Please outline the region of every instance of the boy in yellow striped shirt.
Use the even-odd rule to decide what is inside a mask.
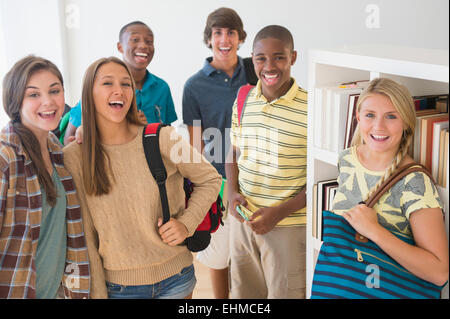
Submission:
[[[231,298],[305,298],[306,214],[306,151],[307,129],[307,92],[298,86],[290,74],[290,70],[297,57],[291,33],[284,27],[272,25],[262,29],[255,37],[252,56],[259,82],[249,93],[242,111],[242,117],[238,119],[236,101],[233,107],[231,134],[232,145],[226,164],[226,175],[228,182],[228,191],[229,211],[235,218],[231,218],[230,257]],[[245,221],[237,211],[248,211],[249,218]]]

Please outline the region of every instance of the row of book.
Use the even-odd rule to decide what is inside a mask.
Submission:
[[[356,106],[360,93],[367,87],[369,80],[358,81],[320,87],[315,88],[314,95],[314,106],[315,110],[314,127],[314,146],[321,149],[333,152],[338,152],[350,146],[352,136],[357,124],[356,117]]]
[[[331,180],[320,181],[313,186],[313,196],[312,219],[312,236],[317,239],[322,240],[322,210],[332,210],[332,204],[337,190],[338,184],[336,179],[329,179]]]
[[[448,146],[449,142],[448,137],[449,122],[448,103],[448,95],[436,95],[432,96],[415,97],[416,109],[416,125],[413,144],[410,150],[415,160],[425,166],[431,172],[434,179],[437,184],[443,187],[447,187],[448,183]]]

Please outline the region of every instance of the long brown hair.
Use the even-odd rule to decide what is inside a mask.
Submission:
[[[37,72],[44,70],[51,72],[57,77],[63,88],[63,79],[61,74],[56,65],[50,61],[40,57],[30,55],[17,62],[5,76],[3,82],[3,103],[5,111],[12,121],[14,132],[18,135],[25,150],[28,154],[36,171],[39,183],[41,184],[46,194],[48,203],[53,207],[56,203],[57,193],[56,188],[49,173],[46,168],[42,155],[39,142],[35,135],[27,127],[23,125],[20,116],[20,110],[22,106],[27,84],[31,76]]]
[[[414,134],[416,122],[416,117],[414,103],[410,92],[406,87],[388,78],[376,78],[371,81],[359,98],[357,104],[357,111],[360,112],[361,105],[367,97],[377,94],[383,95],[389,98],[400,116],[404,124],[404,129],[397,153],[393,160],[391,165],[387,168],[384,175],[374,187],[370,190],[365,199],[368,199],[379,187],[387,179],[396,171],[399,165],[408,153]],[[359,124],[355,130],[355,131],[352,141],[352,146],[357,146],[365,143],[360,132]]]
[[[96,112],[93,93],[94,84],[97,73],[101,66],[108,63],[115,63],[124,67],[127,71],[132,81],[132,86],[133,96],[130,108],[126,116],[126,120],[132,124],[142,125],[138,120],[135,90],[135,84],[131,72],[125,63],[121,60],[115,57],[111,57],[100,59],[91,64],[86,71],[84,78],[82,93],[82,119],[83,129],[82,158],[82,166],[83,178],[85,190],[88,195],[99,195],[108,194],[111,189],[111,182],[107,174],[108,170],[114,180],[114,174],[110,168],[108,155],[101,143],[96,121]]]

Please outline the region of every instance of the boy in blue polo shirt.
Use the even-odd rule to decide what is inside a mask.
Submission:
[[[212,52],[212,57],[206,58],[202,68],[187,80],[184,87],[182,103],[183,115],[183,121],[187,126],[190,136],[190,142],[198,151],[203,152],[205,156],[221,175],[225,178],[225,161],[229,139],[229,135],[226,130],[230,128],[233,102],[240,87],[248,82],[244,61],[237,53],[239,46],[246,40],[246,33],[243,28],[242,20],[234,10],[229,8],[220,8],[209,14],[204,31],[204,42]],[[228,298],[229,294],[228,282],[229,244],[229,223],[228,218],[224,218],[224,226],[212,235],[211,242],[207,248],[197,254],[197,259],[209,268],[214,297],[220,299]],[[221,196],[226,204],[225,179],[222,188],[225,192]]]
[[[167,124],[177,121],[177,117],[169,86],[164,80],[149,72],[147,68],[152,60],[154,53],[154,35],[150,28],[144,23],[140,21],[134,21],[121,28],[119,35],[119,41],[117,44],[118,51],[122,54],[122,59],[129,67],[136,85],[136,100],[141,120],[145,123],[161,122]],[[81,126],[81,101],[75,107],[71,109],[69,123],[65,135],[64,142],[67,143],[75,133],[77,127]]]

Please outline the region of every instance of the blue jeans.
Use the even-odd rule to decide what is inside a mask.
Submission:
[[[192,265],[181,270],[181,272],[160,282],[150,285],[127,286],[106,282],[108,293],[108,298],[113,299],[182,299],[189,295],[193,290],[196,284],[196,280],[194,266]]]

